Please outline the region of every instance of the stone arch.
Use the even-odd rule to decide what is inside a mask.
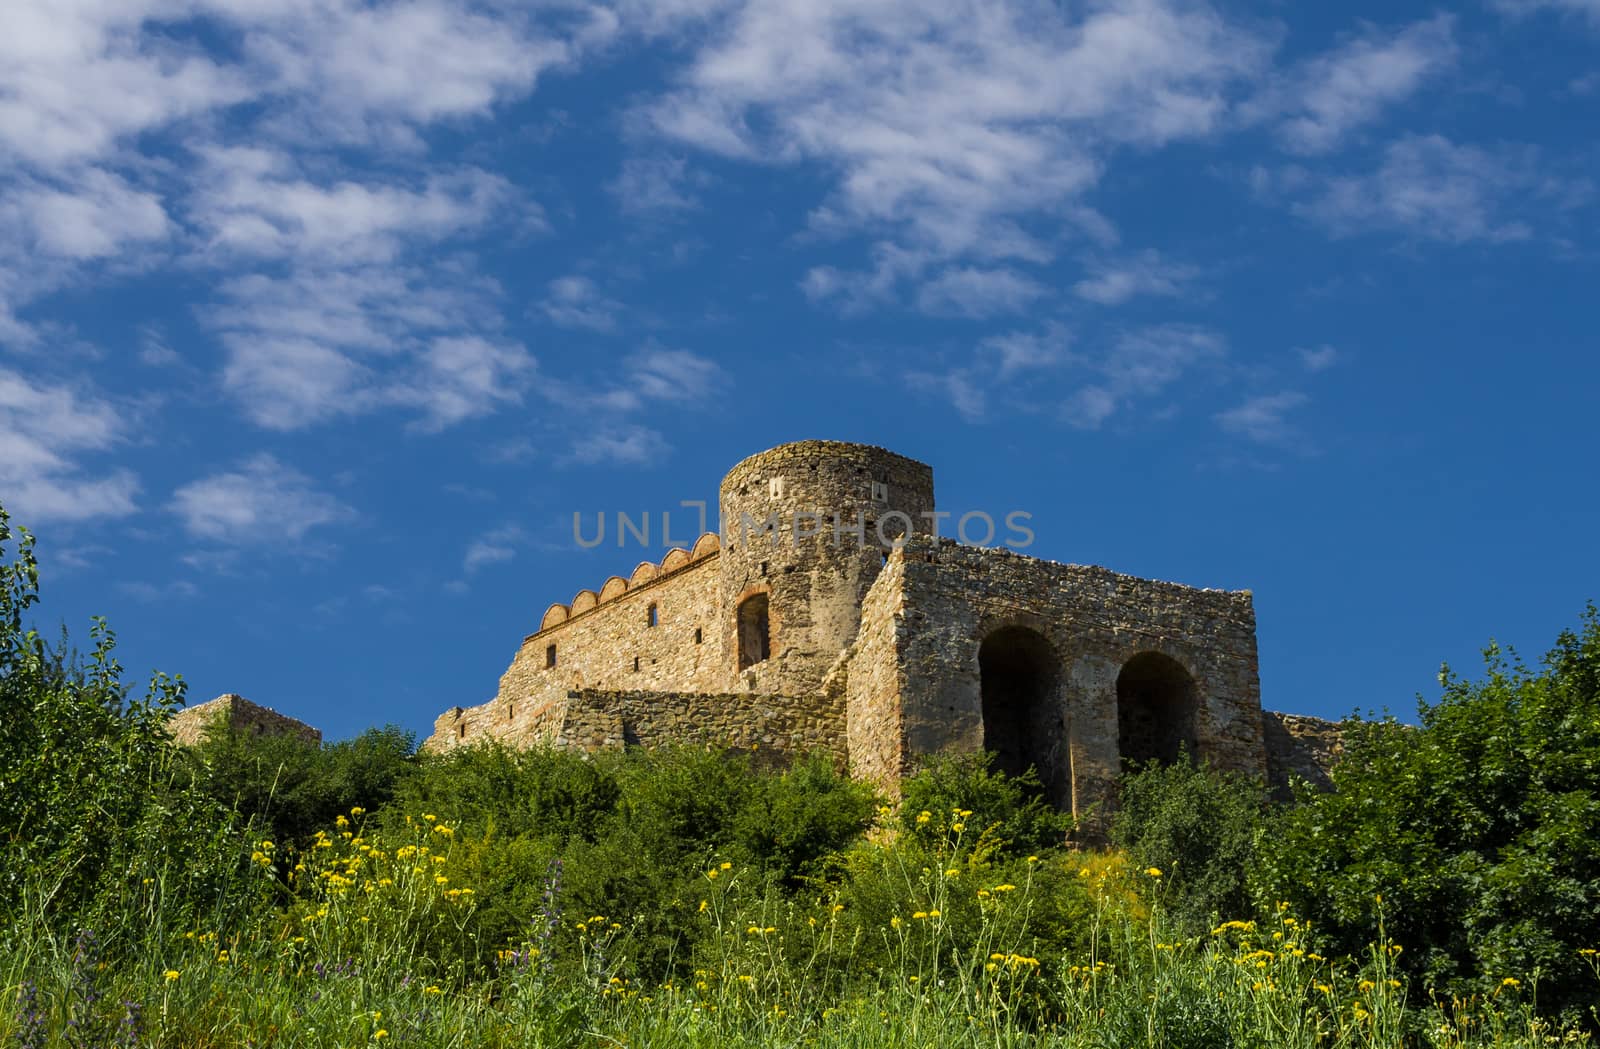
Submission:
[[[663,559],[660,570],[662,574],[673,571],[689,563],[691,559],[689,551],[682,548],[674,548],[667,553]]]
[[[571,615],[575,616],[594,608],[598,603],[598,596],[593,590],[583,589],[578,592],[570,604]]]
[[[742,598],[737,606],[735,628],[737,652],[737,669],[741,671],[769,659],[772,649],[770,594],[763,589],[751,593]]]
[[[700,536],[694,544],[691,553],[691,559],[697,561],[718,552],[720,548],[720,539],[715,532],[706,532]]]
[[[629,578],[629,589],[637,588],[644,583],[656,578],[659,573],[659,567],[653,563],[646,561],[638,564]]]
[[[615,575],[607,579],[599,592],[598,603],[605,603],[619,597],[630,589],[627,580]]]
[[[1015,776],[1033,767],[1054,801],[1061,803],[1058,786],[1069,781],[1068,769],[1059,766],[1065,753],[1060,695],[1060,660],[1053,645],[1042,633],[1028,626],[1006,625],[987,633],[979,646],[978,657],[985,750],[993,752],[997,769]]]
[[[1198,739],[1199,690],[1193,676],[1178,660],[1160,652],[1146,651],[1135,654],[1125,662],[1117,678],[1118,739],[1120,756],[1124,764],[1149,762],[1174,763],[1184,754],[1192,761],[1197,755]]]
[[[566,621],[570,613],[568,606],[560,603],[554,603],[548,607],[541,620],[540,630],[543,631]]]

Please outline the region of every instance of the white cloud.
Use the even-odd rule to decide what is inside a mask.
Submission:
[[[1129,404],[1159,396],[1180,379],[1200,368],[1220,363],[1226,355],[1226,343],[1220,335],[1208,329],[1176,324],[1149,327],[1128,331],[1117,337],[1106,352],[1088,362],[1097,379],[1075,391],[1062,406],[1062,417],[1073,426],[1095,430]]]
[[[699,53],[678,88],[649,106],[644,119],[661,136],[734,158],[776,163],[812,160],[834,174],[832,191],[813,215],[812,226],[822,232],[867,232],[935,258],[1046,260],[1053,253],[1047,238],[1023,227],[1022,218],[1055,214],[1062,226],[1076,227],[1084,193],[1098,182],[1108,151],[1126,142],[1146,146],[1211,134],[1223,122],[1232,88],[1258,72],[1269,50],[1264,36],[1225,21],[1206,6],[1160,0],[1108,0],[1083,10],[1040,2],[951,4],[933,0],[821,3],[795,0],[742,6]],[[827,270],[811,275],[808,290],[825,294],[831,281]]]
[[[35,180],[23,180],[0,199],[0,233],[10,242],[11,250],[35,259],[41,255],[76,261],[98,259],[113,255],[129,245],[164,240],[170,233],[170,222],[158,196],[133,188],[120,176],[90,168],[66,183],[46,183]]]
[[[309,478],[266,453],[243,462],[237,469],[219,473],[182,485],[173,495],[171,509],[182,519],[186,531],[195,538],[233,545],[273,544],[285,540],[298,541],[313,529],[351,519],[355,512],[336,498],[316,488]]]
[[[625,361],[627,389],[645,399],[672,402],[698,401],[710,397],[723,386],[725,375],[719,365],[710,359],[692,352],[652,346],[629,356]]]
[[[172,0],[16,0],[0,6],[0,157],[44,168],[58,168],[108,156],[122,140],[191,115],[203,113],[248,98],[252,91],[242,71],[225,69],[195,49],[184,49],[164,34],[143,32],[149,19],[183,16],[185,6]]]
[[[205,312],[205,321],[219,333],[227,354],[221,382],[256,424],[272,429],[295,430],[343,416],[358,416],[398,405],[423,408],[426,427],[438,428],[505,402],[534,366],[523,350],[479,333],[484,324],[498,318],[492,287],[443,265],[425,270],[404,266],[331,268],[308,267],[278,278],[254,275],[229,281],[222,287],[223,300]],[[428,382],[443,382],[433,397],[423,388]],[[460,399],[481,394],[483,398],[471,407]]]
[[[947,400],[961,417],[968,422],[981,422],[987,415],[991,398],[999,394],[1009,403],[1018,403],[1021,381],[1025,375],[1030,382],[1043,374],[1078,360],[1070,351],[1071,334],[1060,324],[1051,323],[1038,332],[1014,331],[986,337],[978,341],[970,360],[942,372],[907,372],[902,376],[912,387],[933,393]]]
[[[923,285],[918,294],[917,302],[920,309],[931,314],[979,318],[1018,312],[1046,293],[1046,288],[1036,280],[1009,268],[960,267],[947,269]]]
[[[508,4],[491,11],[467,0],[404,0],[376,5],[357,0],[50,0],[20,0],[0,6],[0,154],[49,168],[110,155],[123,141],[247,101],[261,105],[261,126],[282,139],[414,144],[416,126],[488,113],[497,103],[528,94],[540,74],[606,42],[616,31],[615,17],[599,6],[539,11],[542,17]],[[182,32],[193,27],[224,32],[236,46],[229,62],[208,54]]]
[[[191,217],[204,236],[208,251],[256,258],[352,264],[393,261],[407,245],[437,241],[479,226],[511,204],[510,186],[501,178],[475,168],[429,176],[420,187],[346,180],[322,184],[303,178],[286,152],[242,147],[202,149],[203,172],[190,204]],[[529,211],[528,220],[540,221],[536,211]]]
[[[1227,432],[1243,436],[1258,443],[1280,443],[1291,438],[1295,432],[1286,417],[1294,409],[1306,403],[1308,399],[1303,393],[1288,391],[1279,393],[1254,397],[1236,407],[1220,413],[1215,418],[1221,428]]]
[[[1383,110],[1410,97],[1430,78],[1453,64],[1457,56],[1453,16],[1441,14],[1393,32],[1369,26],[1359,35],[1328,52],[1306,61],[1275,82],[1242,110],[1247,118],[1273,117],[1285,148],[1300,154],[1319,154],[1336,148],[1352,130],[1377,120]]]
[[[1015,331],[986,337],[979,344],[980,356],[1000,380],[1008,379],[1017,373],[1050,368],[1072,359],[1069,349],[1071,338],[1070,333],[1059,324],[1049,324],[1040,332]]]
[[[660,433],[648,427],[636,424],[619,423],[602,425],[575,435],[566,461],[573,464],[589,466],[608,464],[631,466],[648,465],[663,458],[671,448]]]
[[[1120,397],[1104,386],[1095,384],[1080,388],[1071,395],[1064,404],[1062,410],[1063,417],[1069,424],[1081,429],[1093,430],[1098,428],[1118,410]]]
[[[1338,362],[1341,356],[1340,352],[1334,347],[1329,345],[1323,345],[1311,348],[1298,348],[1294,350],[1300,359],[1305,370],[1315,373],[1326,370]]]
[[[1119,305],[1134,297],[1143,295],[1176,297],[1182,295],[1185,285],[1199,276],[1199,270],[1191,266],[1164,261],[1157,252],[1148,251],[1117,262],[1096,265],[1094,275],[1078,282],[1073,287],[1074,294],[1102,305]]]
[[[592,280],[584,276],[570,275],[549,282],[545,298],[538,307],[551,322],[565,328],[583,329],[604,333],[615,332],[622,308],[621,304],[604,296]]]
[[[266,87],[297,100],[296,119],[279,121],[279,130],[288,135],[331,134],[354,140],[408,135],[410,126],[488,113],[496,103],[528,94],[541,73],[572,61],[583,47],[601,44],[614,32],[614,20],[601,8],[572,8],[576,16],[554,33],[535,24],[529,12],[508,5],[492,12],[464,0],[411,0],[375,5],[353,0],[336,0],[262,5],[253,0],[218,0],[213,4],[250,29],[245,48],[254,65],[267,71]]]
[[[1487,148],[1455,144],[1440,135],[1406,137],[1388,146],[1380,166],[1371,173],[1308,180],[1319,189],[1315,198],[1297,203],[1293,209],[1340,237],[1375,231],[1396,231],[1416,237],[1458,243],[1474,241],[1502,242],[1526,239],[1534,235],[1528,213],[1531,203],[1564,208],[1588,195],[1588,184],[1542,174],[1536,151],[1511,147]]]
[[[622,211],[637,214],[657,214],[688,211],[700,206],[692,191],[706,181],[689,170],[683,158],[660,155],[627,157],[617,178],[608,188]]]
[[[423,430],[437,431],[471,418],[490,414],[502,406],[519,403],[537,368],[533,357],[519,344],[496,342],[477,336],[453,336],[434,339],[423,352],[416,376],[403,380],[387,395],[399,403],[420,407],[426,413],[420,425]]]
[[[490,530],[470,543],[465,552],[463,560],[463,570],[468,576],[486,566],[511,560],[516,556],[518,546],[526,540],[525,530],[513,524]]]
[[[71,388],[37,381],[0,367],[0,486],[7,511],[22,524],[50,521],[80,521],[100,517],[122,517],[133,512],[139,484],[131,470],[119,469],[97,475],[85,475],[78,457],[108,449],[126,437],[127,422],[109,401]]]
[[[131,581],[116,584],[116,589],[121,593],[142,603],[153,604],[176,600],[187,600],[196,597],[200,590],[191,581],[175,580],[164,584],[158,584],[142,581]]]
[[[1600,0],[1490,0],[1490,6],[1510,16],[1527,16],[1544,10],[1583,16],[1600,27]]]

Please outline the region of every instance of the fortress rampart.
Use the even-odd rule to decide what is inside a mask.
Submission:
[[[441,750],[486,739],[587,749],[693,741],[752,748],[768,758],[819,749],[892,794],[922,756],[988,749],[1006,772],[1036,768],[1054,805],[1082,814],[1112,799],[1115,776],[1130,762],[1180,760],[1182,754],[1281,783],[1325,770],[1338,745],[1327,722],[1262,713],[1251,592],[1210,590],[1123,575],[1103,568],[1049,562],[1001,548],[969,546],[930,534],[935,504],[931,469],[880,447],[808,440],[778,447],[736,463],[719,487],[720,531],[665,556],[545,610],[538,631],[525,637],[490,703],[445,711],[425,747]]]

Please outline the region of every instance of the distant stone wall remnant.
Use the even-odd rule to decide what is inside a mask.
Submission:
[[[1330,773],[1343,751],[1342,727],[1339,723],[1313,717],[1263,711],[1263,726],[1268,768],[1268,783],[1281,798],[1289,794],[1292,777],[1298,777],[1323,790],[1332,789]]]
[[[292,736],[312,746],[320,745],[322,734],[318,729],[266,707],[254,703],[236,694],[229,693],[177,712],[169,719],[168,728],[175,742],[190,747],[202,743],[209,732],[216,728],[259,735]]]

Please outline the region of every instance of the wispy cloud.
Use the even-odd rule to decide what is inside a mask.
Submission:
[[[1127,331],[1116,337],[1102,354],[1088,358],[1096,378],[1073,392],[1062,405],[1062,418],[1075,428],[1096,430],[1130,404],[1159,397],[1181,378],[1200,368],[1221,363],[1228,350],[1221,334],[1202,327],[1183,325],[1160,325]]]
[[[644,122],[660,136],[728,157],[770,164],[812,160],[837,173],[830,192],[812,214],[811,227],[821,233],[863,233],[925,257],[924,265],[885,270],[879,257],[871,274],[889,282],[926,273],[928,263],[964,258],[991,265],[998,260],[1045,261],[1054,250],[1022,217],[1058,216],[1058,228],[1075,229],[1083,195],[1098,182],[1109,152],[1121,143],[1153,145],[1210,134],[1222,125],[1234,89],[1259,73],[1271,48],[1265,35],[1227,21],[1207,7],[1164,0],[1119,0],[1082,9],[1029,5],[972,7],[916,0],[876,5],[821,5],[797,1],[736,7],[728,28],[700,50],[678,88],[645,107]],[[826,292],[830,272],[820,269],[808,280],[813,293]],[[945,306],[951,298],[934,292],[932,303]]]
[[[1186,288],[1201,273],[1196,267],[1164,260],[1157,251],[1146,251],[1138,255],[1112,262],[1095,262],[1088,267],[1093,274],[1074,284],[1073,291],[1078,297],[1107,306],[1119,305],[1137,296],[1154,296],[1177,297],[1183,295]]]
[[[1256,188],[1269,196],[1289,196],[1294,211],[1340,237],[1375,232],[1394,232],[1421,239],[1455,243],[1523,241],[1535,235],[1536,221],[1543,215],[1558,213],[1587,199],[1593,191],[1589,181],[1544,172],[1538,152],[1531,147],[1458,145],[1439,135],[1408,136],[1388,145],[1377,168],[1367,173],[1323,176],[1292,168],[1274,173],[1258,169],[1254,177]]]
[[[1328,52],[1309,59],[1276,78],[1240,111],[1246,119],[1271,119],[1285,148],[1297,154],[1321,154],[1337,148],[1354,129],[1376,122],[1385,109],[1409,99],[1431,77],[1452,66],[1458,55],[1453,16],[1440,14],[1395,31],[1368,25],[1357,35]]]
[[[622,211],[632,214],[668,214],[692,211],[701,205],[695,193],[707,180],[689,169],[684,158],[658,154],[628,157],[624,162],[618,177],[607,187]]]
[[[127,421],[113,403],[95,393],[32,379],[0,367],[0,483],[8,513],[23,524],[48,521],[79,521],[104,517],[119,517],[134,513],[139,484],[132,471],[120,468],[100,473],[86,473],[81,458],[107,450],[126,438]]]
[[[1295,350],[1305,370],[1314,373],[1324,371],[1335,365],[1341,358],[1340,352],[1333,346],[1324,344],[1316,347],[1302,347]]]
[[[1239,405],[1216,415],[1215,420],[1224,431],[1245,437],[1259,443],[1283,443],[1296,435],[1296,431],[1288,421],[1288,414],[1308,402],[1307,396],[1294,390],[1252,397]]]
[[[1587,19],[1594,27],[1600,27],[1600,0],[1489,0],[1490,6],[1508,15],[1515,16],[1526,16],[1545,11],[1550,11],[1578,16]]]
[[[621,304],[603,295],[593,280],[585,276],[571,275],[551,281],[539,309],[551,322],[561,327],[608,333],[615,331],[623,308]]]
[[[463,572],[469,576],[486,566],[511,560],[515,557],[520,546],[526,541],[527,537],[523,529],[515,525],[506,525],[486,532],[469,543],[463,556]]]
[[[310,478],[266,453],[247,459],[240,466],[187,483],[176,490],[169,505],[192,537],[233,546],[254,545],[300,540],[311,530],[353,519],[355,512],[335,497],[319,489]]]

